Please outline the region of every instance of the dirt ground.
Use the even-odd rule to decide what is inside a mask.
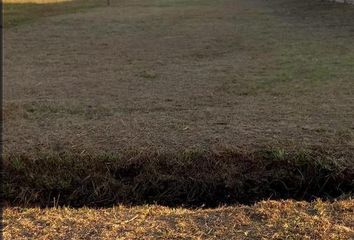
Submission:
[[[125,0],[112,2],[112,6],[95,8],[88,11],[45,18],[31,23],[5,29],[4,82],[4,112],[5,116],[4,153],[11,154],[61,151],[74,152],[116,152],[128,147],[176,150],[190,148],[207,149],[219,146],[228,146],[244,148],[256,148],[264,146],[290,148],[306,148],[310,146],[330,147],[352,151],[354,146],[354,23],[352,19],[354,8],[339,4],[326,4],[318,1],[292,0],[253,1],[243,0],[200,1]]]

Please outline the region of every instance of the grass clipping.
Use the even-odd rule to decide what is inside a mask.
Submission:
[[[122,155],[110,155],[100,156],[63,154],[38,156],[34,158],[23,156],[8,156],[5,161],[4,184],[4,196],[6,201],[11,204],[47,206],[58,205],[67,205],[76,207],[87,206],[109,206],[119,203],[137,204],[148,203],[156,203],[172,206],[176,205],[195,206],[203,205],[213,207],[221,204],[238,203],[250,203],[264,199],[277,199],[288,198],[310,200],[317,198],[335,198],[341,196],[350,196],[353,186],[354,173],[353,164],[344,160],[343,156],[333,156],[318,151],[297,153],[287,153],[281,150],[273,150],[248,153],[242,153],[235,151],[211,152],[199,152],[191,151],[178,153],[164,153],[152,152],[148,153],[126,152]]]

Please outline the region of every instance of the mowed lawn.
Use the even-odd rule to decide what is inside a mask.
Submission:
[[[346,5],[297,0],[247,1],[239,0],[135,1],[112,1],[112,6],[87,9],[74,14],[68,14],[39,19],[5,29],[4,89],[5,141],[4,154],[21,154],[30,155],[40,152],[89,152],[97,155],[108,152],[116,153],[126,148],[167,150],[176,151],[183,149],[209,149],[214,147],[227,146],[256,149],[261,147],[302,148],[317,146],[344,150],[353,149],[354,113],[354,75],[353,8]]]
[[[106,5],[104,1],[94,0],[74,0],[76,1],[68,0],[3,0],[4,6],[4,12],[3,10],[4,18],[4,24],[5,28],[8,28],[27,23],[33,22],[44,17],[48,17],[57,15],[64,14],[72,13],[82,11],[96,7],[102,6]]]
[[[111,6],[105,6],[106,1],[93,0],[85,1],[78,0],[63,3],[39,4],[5,4],[4,57],[4,166],[15,172],[10,183],[5,183],[6,197],[22,203],[20,207],[10,205],[4,209],[4,239],[312,239],[351,239],[354,235],[353,217],[354,213],[353,200],[301,202],[292,200],[284,201],[265,201],[250,205],[233,205],[211,209],[193,209],[162,207],[157,205],[127,206],[100,208],[33,208],[25,205],[33,202],[37,195],[51,193],[47,196],[50,206],[60,204],[70,186],[72,179],[96,190],[92,195],[110,192],[105,181],[111,181],[105,174],[115,167],[103,164],[102,185],[97,185],[86,162],[74,164],[75,160],[88,156],[92,160],[124,155],[132,150],[139,156],[168,153],[175,156],[187,150],[198,152],[228,149],[249,153],[259,150],[274,149],[272,159],[287,161],[287,152],[320,149],[336,166],[345,161],[345,168],[338,167],[338,176],[350,176],[354,165],[354,6],[312,0],[111,0]],[[138,171],[132,158],[128,170],[123,167],[117,172],[128,179]],[[164,165],[155,170],[147,168],[148,173],[160,173],[168,183],[170,175],[164,175]],[[209,183],[200,182],[201,192],[208,192]],[[332,166],[321,163],[326,171],[317,173],[325,176]],[[252,165],[245,169],[240,168],[245,174],[258,168]],[[206,176],[205,172],[190,176],[191,183],[200,176]],[[239,175],[225,168],[232,184],[233,174]],[[114,186],[121,176],[112,174]],[[58,158],[66,161],[62,170]],[[185,156],[181,159],[193,159],[195,155]],[[202,169],[211,169],[206,162]],[[214,179],[222,179],[224,175],[220,174]],[[136,166],[144,166],[139,159]],[[184,164],[177,161],[182,170]],[[35,176],[41,172],[46,176]],[[193,199],[193,193],[186,192]]]

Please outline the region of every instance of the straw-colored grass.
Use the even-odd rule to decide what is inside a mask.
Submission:
[[[353,239],[354,235],[353,219],[354,215],[354,200],[348,200],[331,203],[318,200],[311,203],[291,201],[264,201],[251,206],[240,205],[213,209],[198,209],[170,208],[153,205],[147,206],[128,207],[120,206],[111,208],[99,209],[82,208],[78,209],[68,208],[51,208],[47,209],[31,208],[6,208],[4,212],[4,239],[35,239],[39,240],[64,239],[283,239],[302,240],[307,239],[328,240]]]
[[[41,4],[56,3],[72,1],[73,0],[3,0],[3,3],[32,3]]]

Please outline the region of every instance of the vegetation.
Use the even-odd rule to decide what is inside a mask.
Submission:
[[[3,14],[4,24],[5,28],[8,28],[35,21],[45,17],[53,16],[63,14],[73,13],[87,10],[94,7],[104,6],[104,1],[96,0],[86,0],[64,1],[50,1],[52,0],[34,1],[12,0],[4,0],[3,6],[4,16]]]
[[[23,4],[5,3],[5,21],[4,92],[4,160],[5,238],[16,239],[110,239],[119,237],[125,239],[231,239],[349,239],[352,235],[354,172],[354,80],[354,36],[353,7],[329,2],[300,0],[220,0],[145,0],[111,1],[111,7],[103,7],[107,2],[96,0],[40,4]]]
[[[298,153],[288,153],[278,150],[248,153],[229,151],[206,153],[198,152],[186,152],[177,154],[157,153],[143,153],[125,152],[121,155],[93,157],[85,154],[73,156],[64,153],[53,156],[38,156],[34,159],[30,159],[25,156],[11,156],[11,160],[6,161],[4,181],[5,193],[5,198],[9,203],[27,206],[35,204],[42,206],[64,205],[77,207],[88,206],[110,206],[121,203],[134,204],[156,203],[172,206],[180,205],[189,206],[202,206],[215,207],[221,204],[240,203],[249,203],[270,198],[275,199],[288,198],[312,200],[318,197],[330,199],[338,197],[349,197],[354,186],[353,180],[354,174],[354,168],[350,160],[353,156],[339,156],[335,158],[330,154],[318,151]]]
[[[84,208],[77,209],[67,208],[56,208],[44,209],[34,208],[24,209],[14,208],[5,210],[4,215],[5,220],[4,235],[5,239],[43,239],[47,240],[78,239],[192,239],[242,239],[246,240],[265,239],[326,240],[347,240],[352,238],[354,234],[353,227],[354,201],[340,201],[331,203],[319,201],[310,202],[278,201],[264,201],[251,206],[245,206],[241,205],[222,207],[215,209],[198,209],[190,210],[182,208],[170,208],[152,205],[148,205],[132,207],[119,206],[111,208],[96,209]]]

